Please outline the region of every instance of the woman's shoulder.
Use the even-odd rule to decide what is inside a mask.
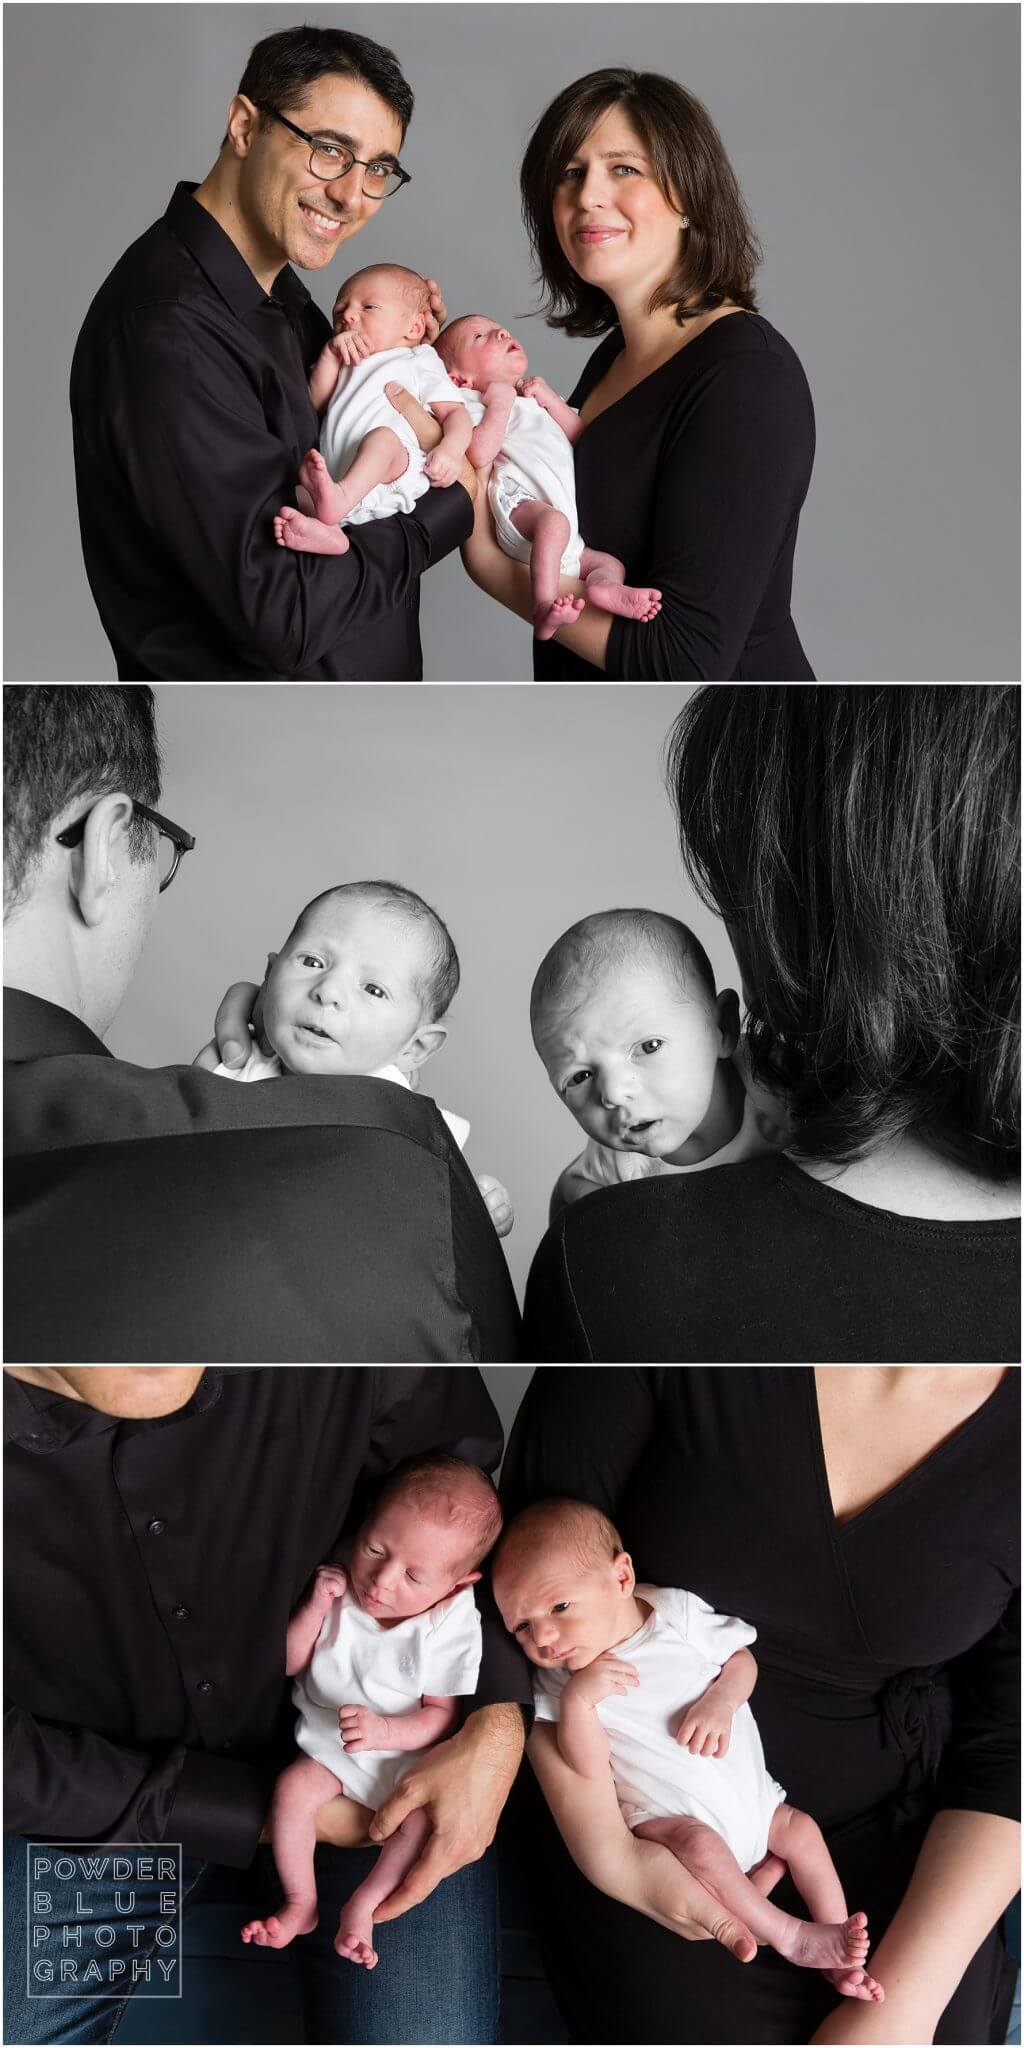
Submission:
[[[713,388],[720,383],[731,388],[739,377],[747,384],[765,385],[797,396],[811,410],[810,388],[799,356],[787,339],[760,314],[743,311],[715,321],[671,360],[671,366],[677,367],[680,389],[700,378]]]

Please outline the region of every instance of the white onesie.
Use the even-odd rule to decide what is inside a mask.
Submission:
[[[573,451],[565,432],[534,398],[515,397],[499,454],[492,470],[488,491],[498,542],[506,554],[517,561],[529,561],[532,545],[511,523],[511,512],[526,498],[550,504],[567,516],[571,532],[560,564],[563,575],[578,576],[584,543],[578,528]],[[481,392],[464,388],[455,393],[476,426],[480,424],[485,410]]]
[[[212,1071],[217,1075],[246,1083],[256,1082],[281,1077],[286,1072],[278,1055],[266,1056],[255,1046],[242,1068],[230,1068],[221,1063]],[[460,1150],[464,1150],[471,1126],[468,1121],[435,1105],[452,1134]],[[396,1066],[386,1065],[365,1078],[383,1079],[410,1090],[410,1081]]]
[[[764,1857],[773,1813],[787,1796],[766,1769],[760,1737],[750,1706],[743,1704],[734,1715],[729,1748],[724,1758],[694,1756],[674,1739],[684,1713],[717,1677],[730,1655],[756,1640],[756,1631],[740,1619],[721,1616],[697,1596],[684,1590],[637,1584],[635,1596],[653,1610],[637,1632],[614,1648],[615,1657],[637,1668],[639,1683],[624,1696],[612,1695],[599,1702],[595,1711],[609,1738],[611,1767],[621,1810],[630,1829],[651,1818],[685,1814],[706,1823],[724,1839],[745,1872]],[[535,1708],[540,1719],[559,1720],[561,1696],[571,1674],[565,1669],[533,1669]]]
[[[320,451],[335,481],[347,472],[368,432],[383,425],[399,436],[410,456],[405,473],[392,483],[379,485],[340,523],[343,527],[413,510],[414,503],[432,487],[424,472],[425,456],[410,425],[388,400],[383,387],[391,381],[401,384],[426,407],[434,400],[461,402],[463,394],[450,381],[445,365],[432,347],[423,345],[414,348],[402,347],[379,352],[350,367],[342,366],[321,424]]]
[[[295,1738],[300,1748],[335,1773],[348,1797],[374,1808],[387,1798],[415,1753],[408,1751],[345,1751],[341,1742],[337,1710],[343,1705],[364,1705],[382,1716],[406,1715],[421,1706],[423,1694],[441,1698],[474,1693],[482,1654],[482,1633],[472,1589],[467,1587],[428,1611],[385,1627],[359,1607],[349,1588],[326,1617],[307,1669],[293,1682],[292,1697],[300,1716]]]

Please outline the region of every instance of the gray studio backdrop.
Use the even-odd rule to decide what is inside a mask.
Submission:
[[[723,925],[697,904],[681,872],[670,804],[662,780],[661,749],[689,686],[487,686],[169,685],[156,690],[164,757],[162,809],[196,835],[198,845],[159,904],[146,952],[108,1041],[117,1056],[146,1066],[190,1060],[210,1035],[217,1003],[230,980],[261,977],[267,951],[277,950],[306,900],[335,881],[380,876],[415,888],[445,916],[460,954],[463,982],[450,1014],[448,1042],[423,1071],[422,1091],[472,1122],[467,1157],[474,1171],[496,1174],[511,1190],[517,1219],[505,1251],[520,1295],[557,1175],[585,1140],[552,1089],[529,1037],[528,996],[535,968],[560,931],[588,912],[617,905],[645,905],[679,915],[699,932],[723,986],[739,985]]]
[[[797,551],[794,614],[811,662],[822,680],[1002,679],[1019,674],[1017,579],[1018,8],[1010,5],[433,5],[76,5],[6,6],[7,677],[110,680],[112,656],[89,597],[77,533],[66,384],[74,338],[93,294],[122,251],[164,210],[176,180],[206,175],[250,45],[271,30],[302,19],[364,31],[394,47],[417,94],[405,158],[415,179],[311,286],[326,311],[344,272],[380,255],[438,275],[452,311],[481,310],[517,323],[535,369],[568,392],[591,349],[520,317],[536,303],[517,198],[517,169],[529,130],[554,92],[593,67],[623,63],[673,74],[706,102],[721,131],[765,244],[760,305],[802,356],[817,408],[818,454]],[[475,591],[455,557],[428,573],[422,589],[427,678],[525,679],[530,659],[528,630]]]

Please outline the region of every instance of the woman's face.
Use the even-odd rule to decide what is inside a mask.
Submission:
[[[643,143],[623,107],[617,103],[600,117],[556,183],[552,218],[561,249],[575,272],[587,283],[607,293],[614,303],[621,296],[651,295],[675,269],[679,255],[682,207],[673,207],[662,193]]]

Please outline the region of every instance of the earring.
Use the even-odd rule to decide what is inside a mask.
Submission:
[[[685,230],[689,228],[690,224],[688,217],[684,216],[681,219],[681,230]]]

